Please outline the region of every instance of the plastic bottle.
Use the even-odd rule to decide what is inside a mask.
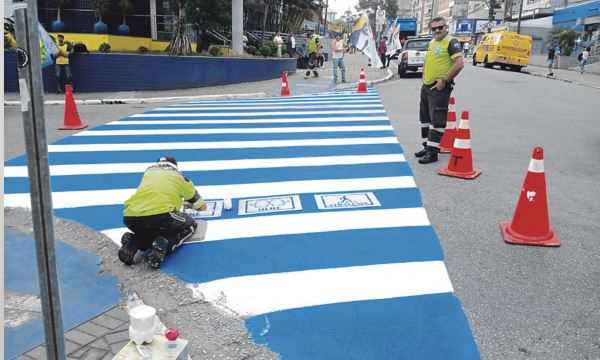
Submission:
[[[179,332],[176,329],[170,328],[166,330],[164,334],[166,338],[167,342],[167,354],[171,355],[172,356],[177,356],[178,344],[177,340],[179,336]]]

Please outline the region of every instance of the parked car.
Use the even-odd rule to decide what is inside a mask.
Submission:
[[[398,73],[400,77],[405,77],[407,72],[410,71],[422,74],[425,57],[429,43],[432,38],[430,37],[418,37],[416,38],[408,38],[399,56]]]

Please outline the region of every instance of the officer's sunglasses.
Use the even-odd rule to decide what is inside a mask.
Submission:
[[[446,25],[443,25],[439,26],[430,28],[433,30],[431,31],[437,32],[435,31],[440,31],[444,30],[445,26]]]

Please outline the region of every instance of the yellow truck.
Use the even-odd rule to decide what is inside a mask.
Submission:
[[[497,65],[503,68],[518,71],[523,67],[528,65],[532,47],[532,37],[527,35],[523,35],[508,31],[503,30],[501,31],[493,32],[486,34],[476,48],[474,52],[472,61],[475,66],[481,62],[486,67],[490,68]]]

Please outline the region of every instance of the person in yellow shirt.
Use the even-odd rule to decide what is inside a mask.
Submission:
[[[58,41],[57,47],[58,45],[59,52],[56,56],[55,61],[55,68],[57,89],[57,93],[62,93],[64,90],[64,84],[72,84],[72,79],[70,65],[69,63],[70,47],[64,40],[64,36],[61,34],[57,35]],[[64,77],[61,75],[64,74]]]
[[[454,79],[464,67],[463,53],[459,40],[448,36],[448,26],[445,18],[437,17],[431,20],[430,26],[434,37],[429,44],[425,59],[423,74],[423,83],[420,96],[420,112],[421,134],[424,148],[414,154],[421,164],[437,162],[441,138],[444,133],[447,119],[449,98],[454,86]]]
[[[186,240],[193,235],[197,227],[196,221],[189,215],[181,211],[182,205],[201,211],[206,210],[206,204],[195,188],[193,183],[180,172],[175,158],[168,156],[163,156],[153,165],[146,169],[139,186],[135,193],[124,202],[123,223],[133,232],[126,232],[122,237],[121,241],[122,245],[118,252],[119,259],[127,265],[132,265],[137,251],[150,251],[146,258],[149,265],[158,270],[167,255],[171,253]]]

